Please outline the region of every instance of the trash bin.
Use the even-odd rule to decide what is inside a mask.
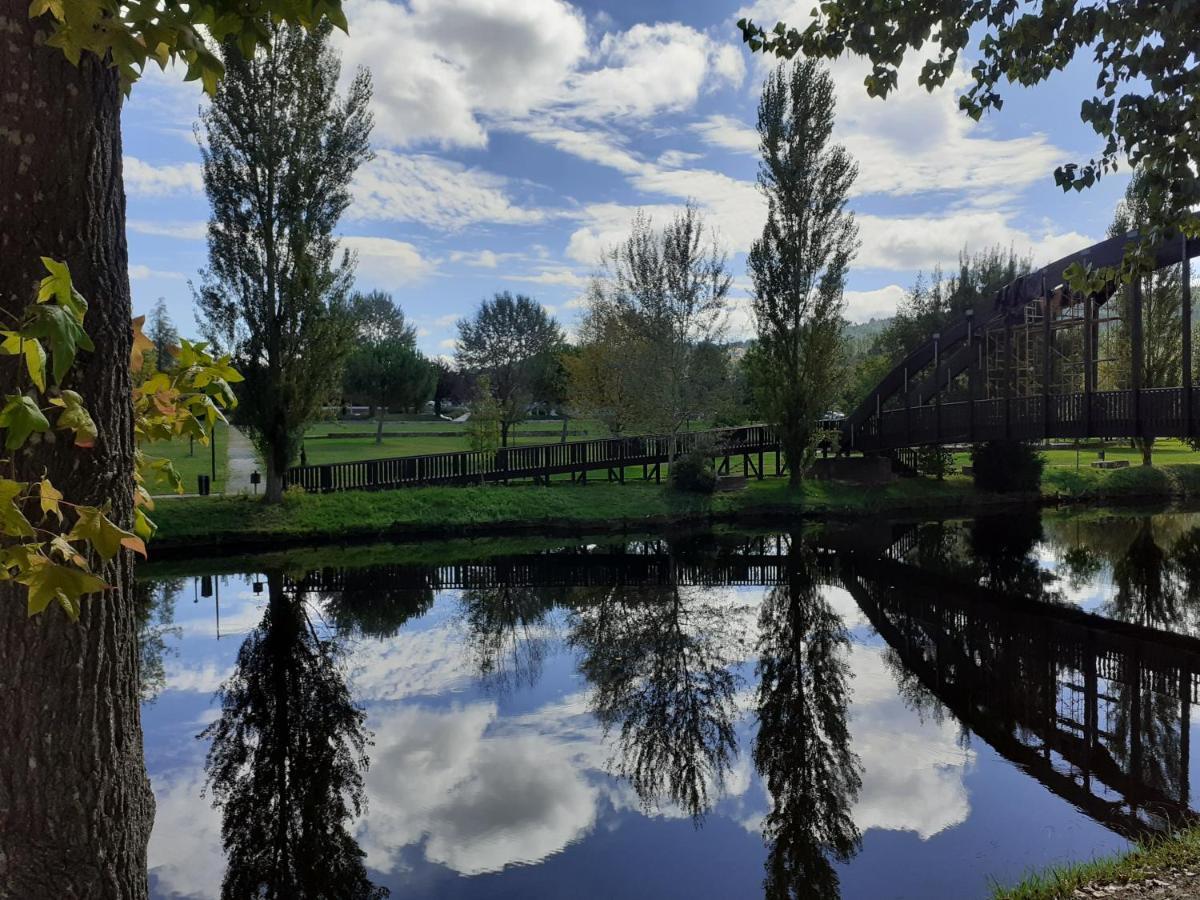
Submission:
[[[207,496],[210,494],[211,486],[211,479],[209,475],[200,474],[202,475],[198,475],[198,494],[201,496]]]

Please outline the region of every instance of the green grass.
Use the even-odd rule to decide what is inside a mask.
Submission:
[[[187,438],[147,445],[144,449],[148,456],[169,458],[182,477],[185,491],[190,493],[197,491],[197,475],[211,473],[211,447],[201,445],[198,441],[192,449]],[[216,477],[211,488],[217,492],[223,491],[227,474],[228,460],[228,428],[218,422],[216,429]],[[165,478],[155,478],[146,485],[152,494],[168,494],[173,492],[170,484]]]
[[[942,483],[920,479],[906,479],[875,489],[829,482],[809,482],[797,490],[790,490],[784,480],[772,478],[751,482],[745,491],[703,496],[679,493],[664,485],[642,482],[573,484],[410,488],[391,491],[326,494],[290,494],[282,505],[270,507],[252,498],[225,497],[197,498],[159,505],[153,514],[160,528],[156,541],[182,545],[276,539],[295,540],[432,533],[463,533],[487,528],[516,527],[621,528],[627,530],[674,521],[732,517],[742,513],[861,514],[885,510],[938,508],[981,500],[967,479],[959,476]]]
[[[996,885],[992,895],[999,900],[1056,900],[1073,897],[1075,891],[1085,885],[1137,882],[1146,880],[1172,869],[1195,871],[1200,864],[1200,828],[1190,828],[1182,831],[1173,836],[1135,847],[1132,851],[1112,857],[1058,867],[1030,875],[1017,885],[1010,887]]]

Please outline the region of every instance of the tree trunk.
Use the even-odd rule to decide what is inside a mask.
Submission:
[[[80,451],[63,438],[32,443],[14,459],[18,478],[48,476],[70,501],[110,505],[114,521],[130,524],[133,456],[129,366],[131,312],[121,163],[120,96],[116,73],[86,55],[77,69],[58,50],[45,48],[40,26],[29,20],[27,0],[0,0],[0,85],[0,306],[13,317],[34,300],[43,255],[68,262],[77,289],[91,303],[84,325],[97,350],[79,355],[67,385],[81,394],[99,429],[95,449]],[[153,799],[144,766],[139,706],[137,634],[128,554],[123,553],[104,573],[113,590],[83,600],[80,623],[72,625],[54,603],[41,617],[26,618],[24,589],[0,584],[0,833],[0,897],[146,897],[146,850],[153,819]],[[18,389],[16,361],[8,357],[0,367],[0,381],[6,394]]]
[[[1136,441],[1142,453],[1142,466],[1152,466],[1152,455],[1155,438],[1141,438]]]
[[[377,429],[375,438],[375,442],[377,445],[381,445],[383,439],[384,421],[384,415],[385,407],[381,406],[379,408],[377,422]]]
[[[508,447],[508,442],[510,423],[502,420],[500,424],[501,435],[501,447]]]
[[[568,427],[569,417],[564,414],[562,420],[562,426],[560,438],[560,443],[567,443],[568,433]]]
[[[266,454],[266,474],[264,490],[264,502],[270,504],[282,503],[284,487],[284,478],[287,468],[286,464],[280,467],[278,460],[278,454],[274,453],[272,448]]]

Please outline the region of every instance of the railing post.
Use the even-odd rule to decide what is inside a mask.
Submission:
[[[1084,358],[1083,437],[1092,437],[1092,408],[1093,402],[1092,395],[1095,389],[1095,346],[1094,299],[1089,295],[1085,295],[1083,299],[1084,307],[1084,333],[1083,348]]]
[[[1143,384],[1144,350],[1143,320],[1142,311],[1143,301],[1140,276],[1134,275],[1130,287],[1132,301],[1130,305],[1131,359],[1131,383],[1133,395],[1133,434],[1139,438],[1144,437],[1143,430],[1141,394]]]
[[[1181,264],[1182,288],[1182,348],[1181,371],[1183,391],[1184,415],[1184,434],[1189,437],[1194,435],[1194,427],[1192,403],[1192,305],[1190,265],[1186,234],[1180,237],[1182,252]]]
[[[906,443],[911,445],[912,437],[911,408],[911,401],[908,389],[908,367],[904,366],[904,388],[905,410],[905,429]]]
[[[1011,402],[1013,390],[1013,378],[1014,374],[1012,356],[1012,324],[1006,313],[1003,336],[1004,372],[1004,405],[1005,435],[1006,439],[1011,439],[1012,435],[1011,408]]]
[[[1041,278],[1041,290],[1043,302],[1043,338],[1042,342],[1043,362],[1042,382],[1043,408],[1043,439],[1049,439],[1051,432],[1051,385],[1053,365],[1052,352],[1052,305],[1047,286],[1044,272]]]

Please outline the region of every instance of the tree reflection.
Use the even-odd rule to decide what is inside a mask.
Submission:
[[[1048,590],[1053,577],[1041,568],[1033,552],[1043,536],[1041,517],[1039,510],[1032,509],[1001,515],[978,516],[970,525],[970,547],[978,567],[980,583],[995,590],[1046,600],[1055,599]]]
[[[221,688],[222,715],[201,734],[213,740],[205,763],[209,786],[223,812],[222,837],[228,863],[221,891],[225,898],[379,898],[388,893],[368,880],[361,850],[348,829],[349,820],[363,813],[363,770],[367,767],[365,715],[353,702],[338,666],[338,648],[333,639],[320,637],[309,618],[304,601],[285,597],[281,573],[267,575],[269,602],[261,624],[250,632],[239,650],[235,671]]]
[[[1180,586],[1168,555],[1156,541],[1151,518],[1144,518],[1139,522],[1137,530],[1126,551],[1117,557],[1113,565],[1113,580],[1116,590],[1110,613],[1114,618],[1150,627],[1171,627],[1181,621],[1182,611]]]
[[[755,764],[765,782],[772,804],[763,827],[769,846],[765,884],[767,897],[830,897],[838,894],[838,877],[832,861],[847,862],[857,851],[861,839],[850,813],[861,785],[859,758],[850,749],[847,721],[849,667],[845,657],[850,641],[843,622],[821,593],[811,550],[793,540],[786,583],[770,589],[760,613],[758,714],[759,728],[753,751]]]
[[[616,773],[629,781],[646,808],[672,802],[699,823],[722,788],[737,751],[735,734],[737,678],[731,667],[738,660],[739,609],[719,602],[718,593],[705,587],[655,586],[600,590],[575,614],[570,642],[583,653],[580,668],[593,686],[592,709],[606,734],[618,734],[613,762]]]
[[[182,630],[174,624],[176,600],[185,582],[182,578],[153,579],[135,579],[133,596],[135,612],[138,628],[139,670],[140,697],[143,703],[152,703],[166,686],[164,659],[171,651],[167,643],[168,638],[177,638]]]
[[[483,681],[501,691],[535,684],[540,676],[548,642],[547,635],[550,630],[549,615],[564,593],[562,588],[552,588],[499,584],[491,587],[464,590],[460,599],[462,620],[466,630],[468,643],[474,653],[476,670]]]

